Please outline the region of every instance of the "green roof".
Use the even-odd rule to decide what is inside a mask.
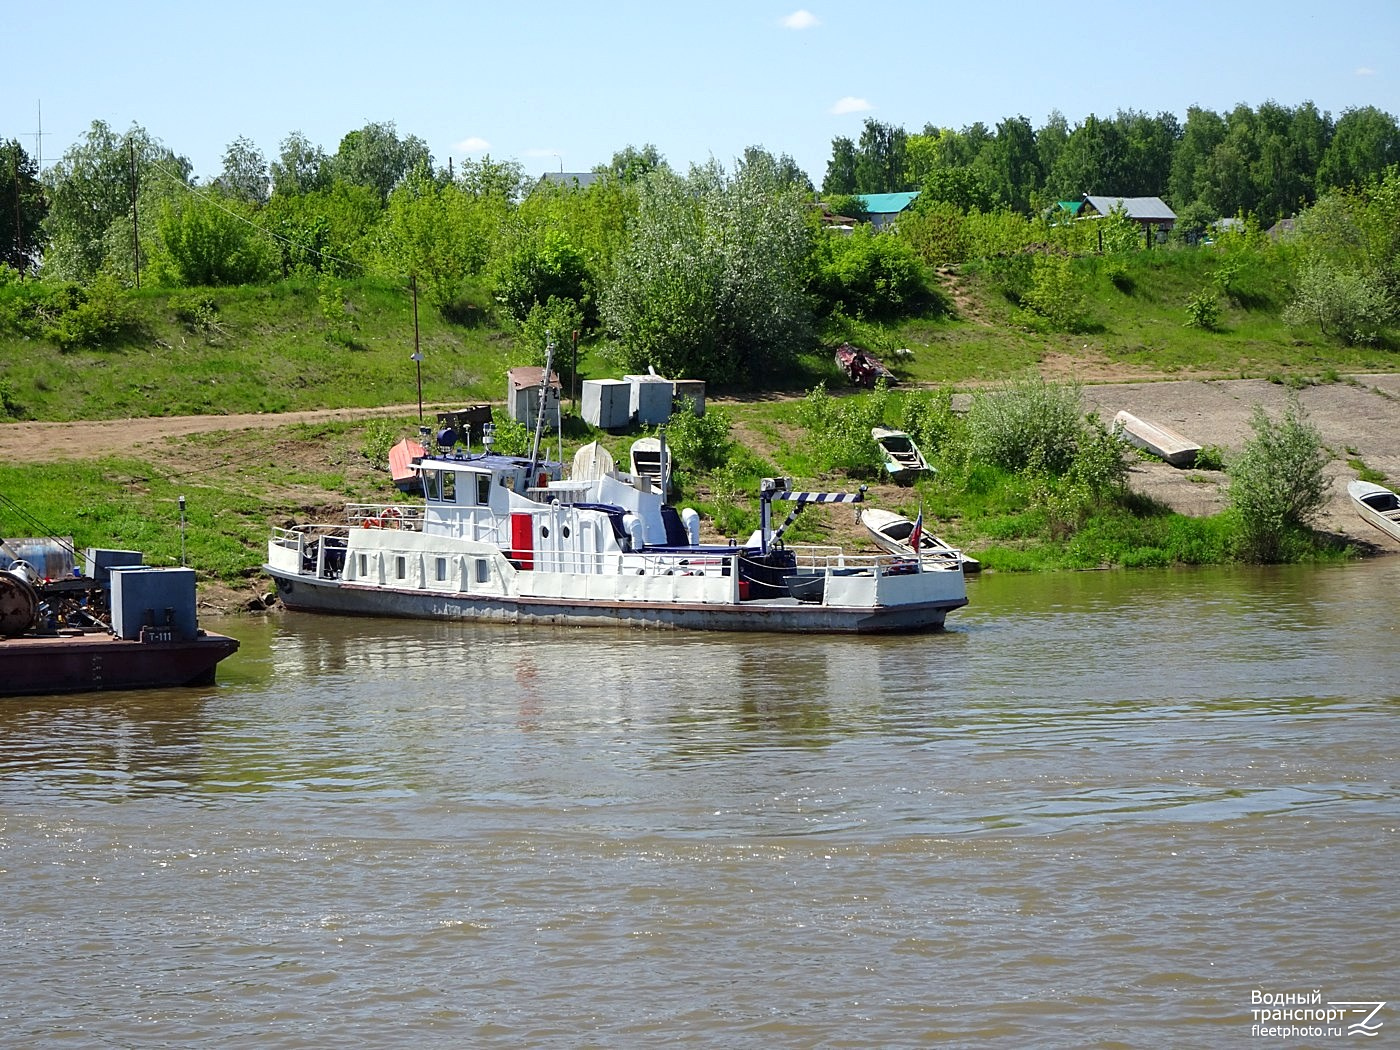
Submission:
[[[874,214],[897,213],[907,208],[917,197],[919,193],[916,191],[912,192],[855,195],[864,204],[868,212]]]

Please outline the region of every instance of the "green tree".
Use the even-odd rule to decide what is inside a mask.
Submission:
[[[997,126],[995,139],[984,148],[983,154],[993,175],[994,196],[1004,201],[1014,210],[1022,214],[1029,214],[1032,195],[1040,188],[1042,177],[1034,130],[1025,116],[1004,119]]]
[[[1389,166],[1400,162],[1400,130],[1395,117],[1372,106],[1347,109],[1338,119],[1331,141],[1320,163],[1317,176],[1319,194],[1331,188],[1361,187],[1371,178],[1378,177]]]
[[[0,142],[0,261],[22,274],[36,269],[43,245],[43,222],[48,209],[35,161],[28,156],[18,141]]]
[[[430,305],[443,310],[457,301],[467,278],[481,272],[491,254],[490,246],[499,236],[499,226],[505,205],[499,198],[485,198],[485,207],[480,199],[470,197],[455,185],[439,186],[429,173],[420,168],[405,178],[393,192],[378,228],[378,244],[374,256],[374,270],[388,277],[406,277],[416,282],[419,292]],[[481,212],[492,210],[493,200],[501,213],[484,217]]]
[[[856,172],[857,158],[855,142],[847,137],[836,137],[832,144],[832,155],[828,163],[822,186],[823,195],[850,195],[858,193]]]
[[[629,185],[635,184],[654,171],[666,167],[665,159],[654,145],[646,144],[639,149],[630,145],[615,153],[609,165],[599,170],[610,174],[624,184]]]
[[[503,204],[512,205],[525,195],[526,178],[523,166],[516,161],[494,161],[488,153],[477,161],[466,160],[462,163],[460,171],[455,177],[455,184],[464,192],[473,198],[496,198]]]
[[[510,249],[496,261],[495,296],[515,322],[523,323],[534,308],[553,300],[572,302],[579,315],[579,327],[596,325],[596,313],[593,308],[592,280],[584,253],[569,241],[562,231],[536,227],[518,238]]]
[[[331,167],[328,157],[322,148],[313,144],[299,131],[295,131],[282,141],[278,160],[271,162],[270,172],[274,195],[291,196],[304,194],[328,188],[331,181]]]
[[[338,182],[321,189],[298,194],[274,194],[260,217],[261,224],[276,234],[284,277],[296,273],[324,273],[337,274],[358,273],[365,267],[375,243],[374,232],[385,210],[385,205],[373,188]]]
[[[856,193],[873,193],[901,192],[914,188],[906,179],[907,163],[905,149],[907,136],[903,129],[866,118],[856,154],[855,173]]]
[[[1122,170],[1122,188],[1115,191],[1125,196],[1158,196],[1167,193],[1174,150],[1181,135],[1181,128],[1174,115],[1161,111],[1154,117],[1135,110],[1119,110],[1114,121],[1122,136],[1124,147]]]
[[[156,222],[161,248],[152,253],[151,272],[161,282],[183,286],[212,286],[262,283],[276,274],[278,253],[270,238],[252,222],[253,206],[231,199],[220,200],[204,194],[187,194],[177,200],[166,201]]]
[[[1124,163],[1126,148],[1122,133],[1114,122],[1101,120],[1092,114],[1071,132],[1047,178],[1046,189],[1059,200],[1076,200],[1086,193],[1125,196],[1131,195],[1118,188],[1126,182]]]
[[[1036,132],[1035,145],[1043,188],[1069,138],[1069,125],[1063,114],[1058,110],[1052,110],[1043,126]],[[1074,199],[1078,199],[1084,191],[1080,190],[1074,193]]]
[[[103,121],[94,121],[83,140],[71,147],[44,175],[50,206],[42,227],[47,241],[43,266],[46,275],[82,281],[91,278],[107,260],[109,231],[130,242],[115,226],[130,231],[133,178],[139,202],[142,190],[154,184],[163,188],[188,188],[191,169],[190,161],[174,154],[136,124],[124,135],[117,135]],[[137,214],[144,221],[150,217]]]
[[[1225,138],[1225,121],[1215,112],[1194,106],[1188,108],[1186,121],[1172,158],[1168,187],[1168,202],[1178,211],[1203,198],[1205,179],[1205,168],[1216,146]],[[1217,202],[1212,201],[1207,203],[1213,219],[1221,216]]]
[[[396,184],[408,173],[421,165],[430,168],[432,159],[425,143],[414,135],[400,140],[393,122],[373,122],[344,136],[331,163],[332,176],[341,181],[373,188],[386,200]]]
[[[214,186],[222,193],[236,200],[258,207],[267,202],[270,190],[268,167],[265,157],[251,140],[240,136],[229,145],[224,155],[222,172],[214,181]]]
[[[638,184],[639,209],[629,242],[620,253],[600,297],[600,317],[617,340],[617,353],[627,370],[642,371],[649,365],[670,376],[703,378],[715,383],[748,382],[786,367],[809,335],[811,316],[801,285],[812,237],[803,193],[778,183],[772,170],[759,166],[742,167],[731,177],[714,160],[683,178],[661,168]]]
[[[1276,562],[1287,557],[1290,537],[1309,528],[1327,502],[1327,485],[1323,472],[1330,459],[1319,434],[1296,399],[1291,397],[1281,420],[1274,421],[1256,404],[1251,420],[1254,436],[1247,442],[1241,456],[1229,466],[1229,501],[1240,523],[1239,554],[1249,561]]]

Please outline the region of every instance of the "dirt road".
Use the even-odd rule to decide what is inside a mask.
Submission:
[[[1319,523],[1320,528],[1382,551],[1400,552],[1400,546],[1358,518],[1345,495],[1346,482],[1356,475],[1346,461],[1358,460],[1400,482],[1400,374],[1355,375],[1342,382],[1302,388],[1296,396],[1334,456],[1326,471],[1333,495]],[[1237,453],[1252,435],[1250,420],[1255,404],[1277,419],[1287,404],[1289,388],[1262,380],[1188,380],[1084,385],[1084,405],[1108,421],[1121,409],[1178,431],[1199,444]],[[0,424],[0,458],[7,462],[34,462],[49,459],[81,459],[116,453],[135,453],[169,436],[276,426],[300,422],[367,419],[379,415],[413,415],[417,404],[369,409],[342,409],[291,413],[150,418],[94,422]],[[1186,514],[1211,514],[1225,506],[1225,477],[1216,473],[1177,469],[1160,463],[1136,463],[1131,472],[1131,486]]]

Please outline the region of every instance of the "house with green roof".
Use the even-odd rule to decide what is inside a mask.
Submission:
[[[894,221],[898,215],[908,209],[919,195],[918,191],[909,192],[874,194],[861,194],[856,196],[865,206],[873,227],[879,229]]]

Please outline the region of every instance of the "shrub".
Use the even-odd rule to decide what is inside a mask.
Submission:
[[[1304,264],[1299,274],[1297,297],[1283,312],[1286,323],[1299,326],[1316,323],[1325,335],[1337,335],[1348,345],[1376,343],[1384,329],[1395,321],[1397,312],[1395,303],[1381,280],[1361,271],[1341,268],[1321,258],[1314,258]]]
[[[931,453],[952,443],[962,424],[951,408],[951,388],[944,388],[937,391],[916,391],[906,397],[900,420],[900,428],[911,435],[919,446],[927,453]]]
[[[704,416],[695,415],[692,406],[673,414],[665,429],[666,439],[676,458],[684,466],[704,470],[715,469],[725,463],[733,446],[730,439],[731,423],[729,416],[721,410],[711,408]]]
[[[1305,411],[1291,395],[1282,419],[1275,422],[1256,404],[1251,420],[1254,434],[1230,469],[1229,501],[1239,520],[1239,555],[1249,561],[1272,562],[1281,560],[1292,534],[1309,527],[1325,504],[1328,492],[1323,470],[1330,457],[1323,447],[1320,433],[1306,419]]]
[[[535,308],[553,299],[570,300],[575,304],[581,319],[587,317],[590,327],[596,324],[596,312],[593,308],[592,284],[584,254],[558,233],[546,232],[521,240],[502,262],[495,278],[496,297],[509,315],[523,325]]]
[[[1078,278],[1073,272],[1070,259],[1059,255],[1038,254],[1031,262],[1030,287],[1023,297],[1023,305],[1048,322],[1052,328],[1070,332],[1083,331],[1087,325],[1086,299]]]
[[[1218,295],[1214,290],[1208,288],[1201,291],[1188,301],[1186,326],[1198,328],[1207,331],[1214,331],[1218,328],[1220,316],[1220,307]]]
[[[815,459],[820,469],[826,471],[841,471],[856,478],[876,478],[882,471],[881,457],[871,435],[871,428],[882,425],[888,396],[888,386],[880,379],[872,393],[838,399],[831,397],[822,383],[810,391],[799,410],[799,421],[812,433]]]
[[[1067,473],[1076,458],[1083,426],[1080,391],[1077,385],[1052,384],[1037,375],[1005,382],[999,389],[974,393],[966,421],[969,456],[1008,470],[1040,470],[1057,475]]]
[[[934,297],[930,279],[914,248],[891,233],[876,233],[867,226],[860,226],[847,237],[831,236],[821,243],[813,288],[828,311],[839,311],[853,317],[865,319],[891,320],[924,312]]]

